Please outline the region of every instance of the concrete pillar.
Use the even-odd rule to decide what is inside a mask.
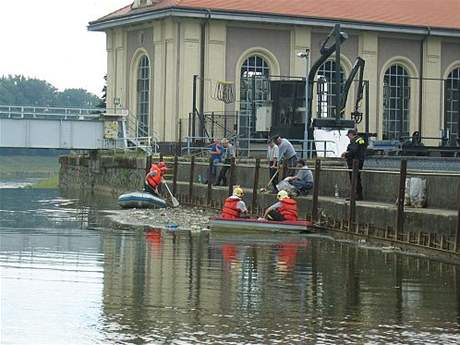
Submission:
[[[113,45],[114,34],[112,30],[106,31],[106,40],[107,62],[107,89],[106,98],[107,108],[112,108],[114,107],[115,83],[115,56],[114,52]]]
[[[437,137],[440,135],[440,131],[443,127],[443,119],[442,110],[443,106],[442,94],[443,82],[439,80],[424,80],[423,83],[422,100],[423,104],[422,123],[422,136]],[[425,41],[424,52],[424,78],[441,78],[441,39],[437,37],[430,37]],[[438,145],[439,140],[424,140],[424,143],[428,145]]]
[[[126,70],[127,66],[126,62],[127,56],[126,54],[127,50],[127,40],[126,31],[120,29],[116,29],[113,36],[114,64],[114,79],[115,77],[114,86],[114,97],[113,101],[119,103],[116,107],[127,108],[127,72]]]
[[[311,29],[307,27],[301,27],[295,26],[291,31],[291,41],[290,64],[290,76],[304,77],[306,68],[305,65],[305,59],[297,57],[297,52],[304,52],[306,48],[311,49]],[[310,55],[310,68],[312,64],[311,55]]]
[[[182,20],[180,26],[180,33],[181,41],[179,53],[180,55],[180,62],[179,85],[181,92],[179,95],[179,116],[182,120],[182,137],[186,136],[189,124],[188,123],[188,115],[192,110],[192,103],[193,75],[200,75],[200,22],[195,20]],[[199,86],[197,82],[197,105],[199,101]]]
[[[208,25],[206,48],[205,67],[205,77],[211,81],[205,83],[205,96],[204,103],[205,111],[224,111],[224,102],[214,99],[212,99],[217,85],[217,81],[221,81],[225,80],[226,47],[226,28],[225,23],[216,21],[211,21]]]
[[[378,85],[378,37],[376,33],[364,31],[359,35],[359,54],[365,61],[364,80],[369,80],[369,129],[370,133],[378,133],[378,137],[381,138],[381,126],[382,118],[378,112],[379,107],[378,105],[381,101],[378,97],[378,88],[384,86]],[[361,132],[365,129],[364,124],[365,120],[364,119],[358,127]],[[363,99],[360,111],[364,113],[365,111],[365,99]]]

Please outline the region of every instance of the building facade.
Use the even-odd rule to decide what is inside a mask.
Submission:
[[[434,19],[419,19],[416,11],[408,11],[415,17],[385,17],[371,22],[368,14],[355,14],[356,18],[321,18],[322,14],[310,11],[308,15],[276,12],[269,6],[265,12],[255,11],[238,1],[224,7],[225,1],[144,1],[136,0],[133,4],[89,24],[89,30],[106,32],[108,61],[107,82],[107,106],[129,109],[130,116],[135,117],[141,127],[158,136],[161,141],[174,142],[187,135],[194,103],[201,112],[244,113],[248,97],[247,82],[241,80],[250,76],[266,76],[273,79],[306,77],[306,60],[298,57],[296,53],[310,49],[312,63],[320,57],[320,48],[334,24],[339,23],[349,37],[341,47],[341,70],[347,78],[358,55],[365,60],[364,79],[369,81],[369,130],[381,139],[397,139],[419,130],[423,137],[439,138],[441,131],[448,129],[452,139],[456,139],[459,125],[460,87],[460,22],[442,22],[442,15],[449,12],[449,8],[435,9],[439,5],[423,0],[418,1],[419,6],[432,7]],[[226,103],[216,99],[216,89],[220,80],[234,82],[235,102]],[[336,68],[335,58],[330,58],[317,72],[330,83]],[[263,86],[257,87],[255,98],[269,102],[270,94]],[[346,116],[352,111],[355,89],[351,88],[347,103]],[[317,112],[321,96],[314,96],[313,113]],[[436,145],[440,139],[425,139],[425,143]],[[377,0],[366,1],[368,7],[377,6]],[[195,103],[193,82],[195,74],[197,78]],[[267,1],[275,5],[282,1]],[[293,4],[311,2],[293,1]]]

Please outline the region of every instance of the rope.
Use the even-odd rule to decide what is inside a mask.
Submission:
[[[218,81],[215,90],[214,94],[214,98],[223,102],[227,104],[232,103],[235,101],[235,95],[233,82],[229,81]]]

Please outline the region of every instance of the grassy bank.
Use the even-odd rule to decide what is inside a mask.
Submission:
[[[0,155],[0,178],[17,178],[40,177],[52,177],[58,174],[59,170],[59,164],[58,157],[48,156],[18,156]]]
[[[59,179],[58,175],[56,175],[50,178],[36,183],[29,187],[29,188],[36,189],[54,189],[58,188]]]

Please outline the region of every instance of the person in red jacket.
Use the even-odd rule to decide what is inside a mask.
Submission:
[[[162,161],[161,161],[157,164],[152,164],[149,172],[146,176],[144,185],[144,189],[145,191],[154,195],[158,195],[158,186],[165,181],[163,177],[166,171],[168,170],[166,164]]]
[[[220,217],[222,218],[229,219],[233,219],[240,218],[244,215],[246,215],[248,211],[244,201],[242,199],[244,195],[243,189],[236,185],[233,190],[233,194],[224,201],[224,205]]]
[[[277,195],[278,202],[267,208],[264,214],[264,218],[268,220],[275,221],[293,221],[297,220],[298,213],[297,212],[297,204],[295,200],[289,197],[289,194],[284,190],[280,190]]]

